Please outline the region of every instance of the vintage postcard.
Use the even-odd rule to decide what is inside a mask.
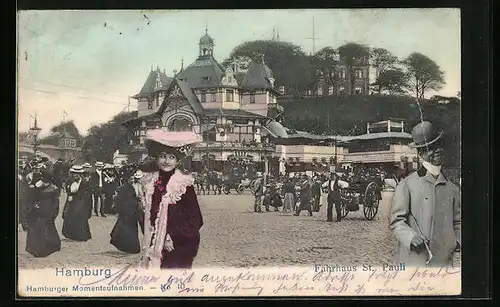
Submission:
[[[457,295],[461,293],[461,188],[460,133],[461,88],[460,13],[458,9],[327,9],[319,10],[67,11],[18,11],[18,176],[17,229],[18,297],[62,296],[81,297],[131,296],[141,297],[182,296],[358,296]]]

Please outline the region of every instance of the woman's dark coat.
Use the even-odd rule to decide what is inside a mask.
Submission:
[[[45,257],[55,252],[60,250],[61,246],[60,238],[55,225],[55,220],[59,212],[59,200],[60,190],[53,184],[43,188],[38,188],[34,187],[29,189],[29,200],[27,208],[27,236],[26,251],[36,257]]]
[[[68,198],[71,196],[73,200],[69,201],[67,200],[63,210],[63,214],[62,216],[64,220],[63,224],[62,233],[66,238],[78,241],[86,241],[92,238],[88,221],[91,216],[91,208],[89,208],[92,204],[89,200],[91,196],[92,190],[91,192],[90,182],[82,180],[79,189],[76,193],[71,193],[70,188],[72,182],[69,182],[66,187]]]
[[[133,186],[129,183],[127,183],[121,187],[115,199],[115,204],[118,216],[118,218],[111,232],[111,239],[110,243],[118,249],[118,250],[129,253],[140,253],[140,246],[138,234],[138,224],[140,216],[140,204]]]

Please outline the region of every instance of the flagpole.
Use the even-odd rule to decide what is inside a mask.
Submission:
[[[64,109],[63,111],[63,124],[62,122],[63,126],[63,130],[64,134],[63,137],[65,137],[66,133],[65,117],[66,113]]]

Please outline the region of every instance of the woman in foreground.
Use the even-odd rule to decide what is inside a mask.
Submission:
[[[145,211],[145,229],[144,244],[139,265],[143,268],[153,269],[160,268],[164,269],[191,268],[193,261],[197,254],[200,238],[199,230],[203,224],[203,220],[193,185],[194,181],[193,176],[182,168],[182,163],[187,157],[194,144],[199,142],[198,136],[193,132],[167,132],[160,129],[150,130],[146,135],[146,140],[145,144],[148,151],[148,155],[156,159],[153,166],[144,176],[141,182],[145,193],[144,203]]]

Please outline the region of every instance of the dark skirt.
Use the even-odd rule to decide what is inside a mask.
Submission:
[[[28,220],[27,236],[26,251],[32,255],[36,257],[46,257],[50,255],[55,252],[60,251],[61,247],[61,241],[54,222],[53,220],[49,220],[37,217],[30,217]]]
[[[66,238],[77,241],[87,241],[91,239],[91,235],[88,220],[90,218],[89,201],[85,198],[81,197],[83,198],[75,199],[71,201],[66,203],[65,207],[65,211],[63,215],[63,222],[62,233]]]
[[[110,234],[111,238],[110,243],[114,246],[119,250],[124,252],[129,253],[135,254],[140,252],[140,246],[138,234],[138,221],[136,217],[132,217],[128,216],[125,217],[119,216]]]
[[[193,261],[197,254],[200,241],[200,237],[182,246],[176,246],[174,242],[174,250],[169,252],[165,251],[163,253],[163,258],[161,264],[161,269],[177,269],[181,268],[188,269],[192,268]]]

